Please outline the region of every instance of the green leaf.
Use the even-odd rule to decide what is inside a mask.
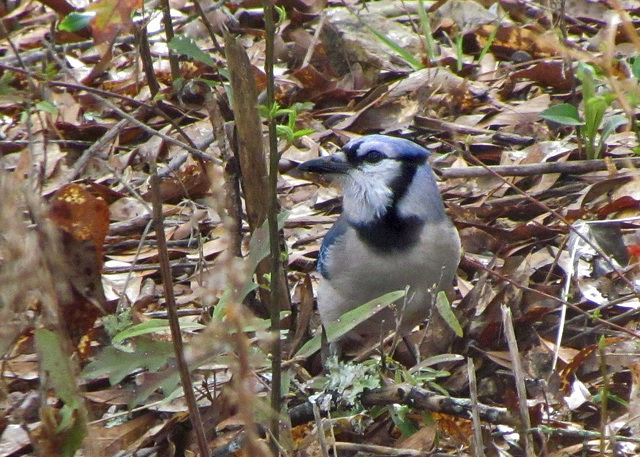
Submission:
[[[555,105],[546,109],[539,113],[539,116],[545,119],[563,125],[580,126],[585,124],[580,120],[577,108],[569,103],[564,103],[562,104]]]
[[[169,342],[160,342],[144,338],[140,338],[137,342],[133,352],[126,352],[110,346],[105,348],[101,353],[100,358],[87,365],[83,371],[83,375],[89,379],[95,379],[103,375],[108,375],[111,385],[115,385],[130,374],[139,370],[144,369],[154,372],[167,363],[168,359],[174,355],[173,343]]]
[[[88,26],[92,18],[96,16],[96,12],[71,12],[62,20],[58,26],[59,30],[70,32],[75,32],[84,28]]]
[[[45,100],[36,103],[36,108],[52,115],[56,115],[58,114],[58,110],[56,106],[50,102]]]
[[[330,343],[336,341],[357,326],[388,306],[405,296],[404,290],[390,292],[382,296],[372,300],[359,307],[344,314],[337,321],[332,323],[326,327],[327,338]]]
[[[46,380],[64,404],[61,410],[61,418],[57,432],[66,434],[61,453],[61,457],[72,457],[81,446],[86,433],[87,427],[86,419],[87,415],[82,401],[77,389],[77,383],[67,356],[63,350],[63,343],[58,334],[43,328],[39,328],[34,332],[35,342],[39,362],[42,370],[46,375]],[[50,386],[43,386],[44,391]]]
[[[174,37],[169,43],[169,48],[179,54],[182,54],[215,68],[217,65],[216,61],[206,52],[200,49],[192,39],[185,36],[186,37]]]
[[[309,135],[315,132],[315,130],[311,129],[299,129],[301,130],[296,130],[294,133],[294,138],[298,138],[307,135]]]
[[[168,321],[163,319],[153,319],[130,327],[114,336],[112,341],[117,343],[126,339],[146,334],[164,331],[170,331],[170,326]],[[206,326],[195,322],[181,322],[179,327],[183,330],[188,329],[202,329]]]
[[[504,18],[500,17],[496,19],[496,24],[487,41],[487,42],[481,51],[477,59],[478,62],[482,62],[483,59],[489,50],[495,40],[497,34],[500,29],[500,25],[503,19]]]
[[[407,62],[414,70],[418,70],[424,68],[423,64],[411,53],[406,50],[373,27],[366,23],[367,22],[362,21],[363,24],[381,41],[393,50]]]
[[[631,66],[632,72],[634,76],[636,79],[640,79],[640,56],[637,55],[633,57],[632,65]]]
[[[436,44],[433,35],[429,18],[427,14],[426,9],[424,4],[424,0],[418,0],[418,15],[424,37],[426,42],[427,52],[428,58],[430,63],[433,63],[436,59]]]
[[[463,356],[459,354],[441,354],[439,355],[432,356],[420,362],[416,365],[410,369],[410,372],[415,372],[427,367],[441,363],[459,361],[464,360]]]
[[[619,114],[608,117],[604,122],[601,133],[598,147],[598,151],[601,151],[608,137],[619,127],[626,124],[628,121],[626,115]]]
[[[578,78],[582,83],[582,91],[583,101],[588,101],[596,95],[596,89],[595,72],[594,68],[590,65],[580,62],[577,69],[576,74]]]
[[[55,333],[43,328],[35,330],[35,340],[38,357],[42,370],[46,373],[48,381],[58,397],[66,404],[73,408],[80,406],[80,403],[76,388],[76,382],[72,374],[68,359],[62,349],[63,344],[59,336]]]
[[[463,337],[463,331],[451,307],[445,292],[444,291],[440,291],[437,296],[436,301],[436,308],[445,321],[451,329],[455,332],[458,337]]]
[[[334,342],[361,323],[368,319],[379,311],[387,307],[405,295],[405,291],[393,291],[366,303],[357,308],[346,313],[339,319],[326,327],[327,338],[329,342]],[[296,357],[309,357],[319,350],[321,345],[321,334],[318,334],[302,346],[296,354]]]
[[[276,125],[276,132],[278,136],[285,138],[288,142],[292,142],[294,138],[294,132],[289,126],[283,125]]]
[[[600,126],[605,112],[609,104],[603,96],[595,96],[584,101],[585,122],[585,126],[584,128],[588,139],[593,140]]]
[[[407,437],[413,435],[419,430],[414,421],[409,418],[409,414],[413,411],[408,406],[404,405],[392,404],[389,410],[390,414],[395,426],[399,429],[403,436]]]

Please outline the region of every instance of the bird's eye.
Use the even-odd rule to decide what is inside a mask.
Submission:
[[[372,150],[374,151],[369,151],[364,157],[364,161],[368,162],[369,163],[377,163],[384,159],[385,155],[382,153],[378,151]]]

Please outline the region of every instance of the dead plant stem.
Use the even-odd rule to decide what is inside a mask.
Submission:
[[[169,264],[169,258],[164,229],[164,224],[162,210],[162,202],[160,201],[159,178],[157,174],[157,165],[154,159],[150,160],[151,172],[151,182],[154,228],[156,235],[161,276],[163,283],[166,304],[174,349],[181,381],[191,420],[192,426],[196,434],[199,451],[201,456],[206,457],[210,455],[204,428],[196,400],[188,366],[185,359],[183,345],[173,287],[173,279]]]
[[[160,3],[163,15],[163,23],[165,31],[166,40],[167,46],[174,37],[174,32],[170,9],[169,0],[161,0]],[[180,77],[180,69],[177,55],[168,47],[168,53],[171,72],[173,82],[177,81]]]
[[[503,305],[501,307],[504,330],[513,367],[516,389],[519,402],[519,408],[521,425],[522,441],[525,451],[525,456],[532,457],[535,455],[531,434],[527,432],[531,427],[531,420],[529,414],[524,376],[524,372],[518,349],[517,342],[513,326],[511,310],[507,306]]]
[[[272,448],[277,453],[276,442],[279,438],[281,403],[281,368],[282,362],[280,338],[280,311],[281,307],[279,302],[280,292],[280,242],[278,226],[278,219],[279,205],[277,191],[278,165],[279,159],[275,119],[271,115],[268,120],[269,136],[269,185],[270,201],[268,215],[269,236],[270,244],[270,268],[271,272],[270,311],[271,329],[275,336],[272,348],[272,370],[271,405],[273,414],[270,426],[274,441]],[[267,105],[270,109],[275,104],[274,57],[275,24],[273,17],[273,6],[270,0],[262,0],[264,10],[266,39],[265,71],[267,79]]]

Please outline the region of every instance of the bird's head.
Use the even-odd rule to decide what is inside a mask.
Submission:
[[[371,135],[349,141],[340,152],[305,162],[298,167],[303,171],[333,175],[341,184],[344,192],[343,205],[343,212],[350,222],[357,225],[368,224],[384,217],[391,212],[399,218],[417,218],[426,220],[432,217],[443,217],[444,213],[441,198],[431,169],[427,162],[429,152],[424,148],[409,140],[383,135]]]

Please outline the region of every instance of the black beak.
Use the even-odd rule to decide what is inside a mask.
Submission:
[[[334,155],[320,157],[320,158],[307,161],[300,164],[297,168],[302,171],[307,172],[311,172],[325,174],[344,174],[353,168],[346,160],[342,153],[332,154]]]

